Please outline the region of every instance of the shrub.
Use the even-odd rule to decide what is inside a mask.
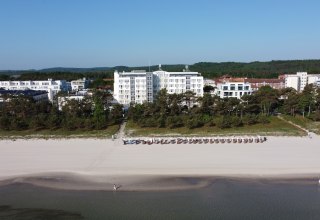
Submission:
[[[216,125],[216,123],[214,119],[211,119],[209,123],[207,124],[211,127],[217,126]]]
[[[259,123],[266,124],[270,123],[269,117],[265,115],[259,115],[258,120]]]
[[[212,117],[209,115],[206,114],[201,116],[201,121],[205,124],[206,124],[212,121]]]
[[[191,117],[187,120],[186,125],[189,129],[193,129],[195,128],[202,127],[204,125],[203,121],[201,117],[197,116],[198,117]]]
[[[158,125],[158,121],[155,119],[151,117],[152,118],[141,118],[139,121],[140,128],[141,127],[157,127]]]
[[[164,116],[160,116],[157,121],[157,126],[160,128],[165,128],[166,126],[166,117]]]
[[[320,110],[317,110],[313,115],[312,119],[315,121],[320,121]]]
[[[216,125],[220,128],[222,129],[229,128],[232,126],[232,121],[230,116],[225,116],[221,118],[217,118],[216,121]]]
[[[26,121],[24,119],[18,118],[13,118],[11,121],[10,128],[13,130],[17,130],[17,131],[21,130],[28,129],[28,125]]]
[[[169,129],[170,127],[171,129],[180,127],[184,126],[184,124],[182,118],[179,116],[171,116],[167,118],[166,123],[168,127],[169,125]]]
[[[9,117],[5,116],[1,116],[0,119],[0,129],[7,130],[11,129],[10,128],[10,121]]]
[[[257,123],[258,121],[257,116],[253,114],[248,114],[244,116],[242,120],[244,124],[249,125],[253,125]]]
[[[234,116],[233,118],[232,116],[231,123],[233,127],[240,127],[244,124],[243,123],[240,117]]]

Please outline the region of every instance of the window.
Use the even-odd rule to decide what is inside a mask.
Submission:
[[[228,86],[223,86],[223,90],[228,90]]]

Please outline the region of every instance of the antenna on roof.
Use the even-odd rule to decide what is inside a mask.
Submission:
[[[159,64],[159,70],[163,70],[161,68],[161,64]]]
[[[185,65],[185,72],[189,72],[189,66],[187,65]]]

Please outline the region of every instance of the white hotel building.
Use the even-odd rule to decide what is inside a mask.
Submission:
[[[68,86],[66,81],[64,80],[55,80],[49,79],[45,81],[0,81],[0,88],[2,88],[6,90],[30,90],[43,91],[47,91],[49,100],[52,101],[54,96],[59,92],[62,91],[66,91],[68,90]]]
[[[131,103],[137,103],[141,104],[144,102],[153,102],[156,97],[157,93],[162,89],[166,89],[169,94],[177,94],[184,93],[187,91],[191,91],[195,93],[199,97],[203,96],[203,78],[200,73],[196,72],[191,72],[187,70],[183,72],[167,72],[160,69],[158,71],[150,72],[143,71],[121,72],[115,71],[114,76],[114,97],[120,104],[127,105]]]
[[[293,88],[299,92],[303,91],[306,85],[311,84],[319,85],[320,79],[320,74],[316,74],[308,75],[308,73],[306,72],[297,72],[297,74],[295,75],[285,75],[285,87],[288,88]]]
[[[224,81],[226,82],[221,82],[217,83],[217,87],[215,91],[213,93],[221,98],[235,98],[239,99],[244,95],[251,95],[253,91],[250,83],[244,82]]]

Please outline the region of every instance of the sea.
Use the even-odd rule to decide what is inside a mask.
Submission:
[[[58,190],[40,187],[22,183],[16,183],[0,187],[0,220],[10,220],[14,219],[23,220],[81,220],[130,219],[145,220],[154,219],[168,220],[211,219],[278,220],[320,220],[320,187],[317,179],[299,180],[270,180],[217,178],[207,187],[196,189],[169,191],[150,191],[146,192],[138,191],[87,191]]]

